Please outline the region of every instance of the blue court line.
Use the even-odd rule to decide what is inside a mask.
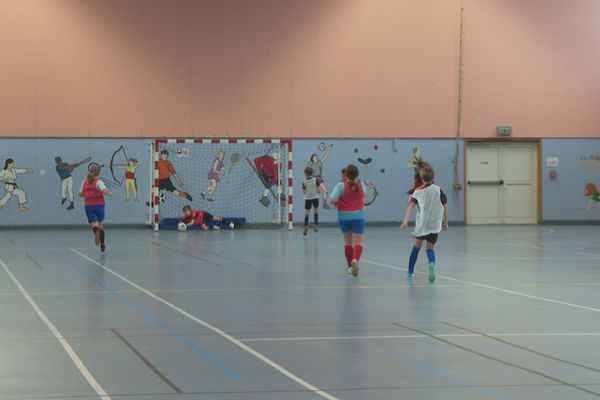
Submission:
[[[512,400],[512,398],[478,384],[474,383],[462,378],[456,374],[443,370],[433,366],[402,352],[394,352],[393,355],[399,356],[402,360],[407,361],[413,365],[433,375],[441,377],[449,381],[459,385],[463,385],[476,390],[493,398],[500,400]]]
[[[240,378],[235,372],[225,366],[215,357],[196,344],[193,340],[181,333],[176,329],[157,319],[134,303],[130,301],[122,295],[114,290],[110,287],[99,280],[89,273],[82,270],[75,266],[69,264],[73,269],[80,273],[88,279],[104,290],[110,293],[116,300],[132,309],[140,315],[144,319],[157,325],[173,335],[178,340],[185,345],[193,350],[207,360],[208,360],[211,365],[225,374],[232,380],[236,380]]]

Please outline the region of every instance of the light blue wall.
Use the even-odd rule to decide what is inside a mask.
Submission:
[[[60,203],[60,180],[56,172],[54,158],[59,155],[70,164],[91,155],[94,162],[108,166],[113,152],[123,145],[128,156],[139,159],[143,165],[137,170],[140,203],[124,202],[125,186],[114,188],[115,197],[108,200],[107,222],[113,224],[145,223],[149,212],[145,204],[149,196],[150,179],[148,147],[147,140],[127,139],[0,139],[0,169],[6,158],[15,158],[17,167],[34,169],[34,174],[18,175],[17,184],[27,192],[29,212],[17,212],[17,199],[13,198],[0,212],[0,225],[60,225],[85,223],[82,201],[76,197],[75,211],[67,211]],[[371,180],[377,185],[380,195],[377,200],[367,211],[367,220],[377,222],[394,222],[402,219],[406,206],[406,192],[412,185],[412,172],[405,168],[415,146],[420,148],[425,159],[433,165],[436,171],[436,181],[449,195],[450,217],[451,221],[464,221],[464,191],[457,192],[452,189],[452,165],[456,142],[449,140],[294,140],[295,207],[294,218],[297,223],[303,221],[303,205],[301,187],[302,171],[312,153],[322,154],[318,148],[319,143],[333,144],[333,151],[324,168],[325,181],[330,189],[339,181],[339,171],[350,162],[360,166],[361,175]],[[585,210],[589,200],[584,196],[585,183],[591,182],[600,187],[600,161],[584,167],[582,158],[600,157],[600,139],[545,139],[542,144],[543,152],[542,180],[543,192],[543,221],[600,221],[600,212]],[[545,162],[547,157],[559,157],[560,163],[556,169],[559,177],[554,181],[549,178],[550,169]],[[74,171],[75,193],[86,172],[85,166]],[[336,222],[335,211],[321,210],[321,222]],[[358,162],[358,157],[374,159],[367,168]],[[459,177],[463,176],[462,142]],[[0,184],[0,197],[4,195],[4,185]],[[123,154],[118,153],[119,162],[124,161]],[[106,167],[102,175],[110,176]],[[596,209],[600,208],[600,203],[594,203]],[[45,176],[39,173],[45,169]]]
[[[87,171],[87,164],[78,168],[73,172],[75,200],[75,209],[71,211],[66,210],[68,203],[61,206],[61,181],[56,171],[55,156],[61,156],[66,163],[75,163],[89,156],[93,158],[92,161],[105,166],[102,170],[102,177],[110,177],[108,167],[113,152],[123,145],[128,157],[136,158],[142,163],[137,172],[140,202],[125,202],[125,185],[113,189],[115,196],[107,200],[107,223],[136,224],[145,222],[149,211],[145,203],[149,198],[150,175],[149,156],[149,146],[146,140],[116,139],[0,139],[0,169],[4,166],[5,159],[10,158],[14,159],[16,168],[32,168],[34,173],[18,175],[17,185],[27,193],[29,211],[23,212],[17,211],[18,202],[15,196],[0,211],[0,225],[65,225],[86,223],[82,199],[77,196],[78,189]],[[115,158],[119,163],[125,162],[124,153],[119,152]],[[0,183],[0,197],[5,196],[4,184]],[[118,172],[117,178],[124,176],[122,170]],[[44,176],[39,173],[45,171]]]
[[[585,183],[595,183],[600,189],[600,138],[598,139],[545,139],[542,144],[543,164],[542,168],[543,200],[543,221],[562,221],[566,220],[581,221],[600,221],[600,203],[594,203],[595,210],[590,211],[585,209],[589,203],[584,194]],[[546,167],[546,157],[559,157],[559,167]],[[556,180],[550,180],[550,169],[555,169],[558,175]]]
[[[455,141],[451,140],[384,140],[294,140],[294,166],[295,184],[294,195],[295,199],[294,220],[298,222],[303,221],[304,203],[302,199],[301,182],[303,178],[303,171],[312,153],[322,154],[318,147],[319,143],[333,144],[333,150],[324,167],[324,179],[330,191],[339,180],[340,170],[348,164],[353,163],[360,167],[360,175],[374,182],[378,188],[379,196],[374,204],[367,208],[367,220],[374,222],[392,222],[401,220],[406,210],[407,198],[406,192],[413,186],[413,171],[406,168],[406,164],[412,156],[412,149],[417,146],[421,149],[424,159],[432,165],[436,171],[436,183],[442,187],[448,195],[451,221],[464,221],[464,210],[463,193],[452,190],[453,174],[453,160],[455,156]],[[332,210],[321,210],[320,219],[324,222],[337,222],[336,212]],[[459,176],[462,182],[463,171],[462,143],[460,143],[461,152],[459,164]],[[358,158],[372,158],[373,162],[367,166],[358,163]]]

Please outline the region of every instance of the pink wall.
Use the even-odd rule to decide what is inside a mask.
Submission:
[[[460,0],[51,0],[1,0],[0,11],[0,136],[200,136],[391,137],[453,137],[456,122]],[[600,3],[596,0],[470,0],[466,8],[464,134],[469,137],[493,135],[496,124],[512,124],[516,136],[599,136],[600,113],[593,112],[599,96],[600,44],[593,18],[600,15]]]
[[[513,135],[523,137],[600,137],[600,24],[600,0],[472,0],[467,2],[465,25],[465,74],[463,120],[463,137],[477,137],[494,135],[496,125],[513,125]]]

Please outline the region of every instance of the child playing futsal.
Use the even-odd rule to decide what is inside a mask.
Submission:
[[[448,231],[448,211],[447,198],[444,192],[436,185],[432,183],[435,175],[434,170],[429,166],[424,166],[420,171],[420,175],[423,182],[422,186],[416,189],[411,198],[406,215],[402,223],[401,228],[406,229],[408,222],[415,208],[417,209],[416,224],[413,234],[415,237],[415,243],[409,259],[408,276],[411,280],[414,275],[414,269],[423,241],[427,241],[427,255],[429,263],[429,281],[432,282],[436,280],[435,263],[435,255],[434,248],[441,230]]]
[[[307,237],[309,226],[310,210],[314,209],[314,223],[313,228],[315,232],[318,232],[319,205],[320,193],[320,185],[321,181],[319,177],[313,176],[313,169],[309,167],[304,168],[305,177],[302,186],[305,204],[304,230],[303,235]]]
[[[184,214],[181,220],[189,228],[194,225],[199,225],[201,230],[205,231],[209,229],[209,228],[206,222],[210,221],[213,222],[222,222],[228,225],[230,229],[234,229],[235,225],[233,222],[228,222],[223,218],[218,216],[214,216],[206,211],[200,210],[193,210],[190,205],[183,206],[183,212]],[[214,230],[219,230],[218,225],[214,224],[213,227]]]
[[[358,168],[351,164],[346,167],[344,175],[344,180],[336,185],[330,195],[330,201],[338,210],[339,225],[342,230],[345,244],[344,249],[348,267],[348,272],[354,276],[358,276],[359,270],[359,263],[363,249],[363,237],[365,226],[364,197],[364,192],[366,188],[366,183],[358,178],[359,173]]]
[[[104,195],[112,196],[112,193],[106,187],[103,181],[99,179],[100,169],[96,166],[92,166],[89,171],[86,178],[82,184],[79,192],[79,196],[84,198],[85,210],[86,216],[94,234],[96,246],[100,246],[101,253],[104,253],[106,248],[105,241],[105,233],[103,223],[105,216],[105,202]]]

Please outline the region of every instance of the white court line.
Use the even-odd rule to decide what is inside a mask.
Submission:
[[[72,248],[70,250],[92,263],[132,286],[141,292],[156,300],[184,316],[214,332],[259,359],[285,376],[317,395],[328,400],[338,400],[338,399],[297,376],[283,367],[262,354],[243,343],[239,340],[220,329],[198,318],[179,307],[156,295],[141,286],[119,274],[111,269],[99,263],[80,252]]]
[[[287,337],[265,338],[251,338],[239,339],[240,341],[245,342],[291,341],[333,340],[354,340],[385,339],[425,338],[429,338],[431,336],[416,334],[411,334],[407,335],[351,336],[336,336],[314,337]],[[567,332],[565,333],[488,333],[487,336],[502,337],[573,337],[592,336],[590,337],[600,336],[600,332]],[[486,337],[482,334],[439,334],[433,336],[441,338],[479,337]]]
[[[553,249],[541,246],[525,245],[513,243],[504,243],[507,245],[515,247],[532,249],[548,251],[557,251],[561,252],[565,254],[577,255],[581,255],[588,256],[596,258],[600,257],[600,253],[596,253],[596,254],[578,251],[574,251],[558,249]]]
[[[5,263],[0,258],[0,265],[12,281],[22,294],[39,317],[46,325],[71,359],[88,383],[102,400],[110,400],[111,398],[96,380],[82,361],[61,333],[48,318],[29,294],[12,273]]]
[[[571,307],[600,313],[600,309],[588,306],[556,300],[548,298],[531,295],[485,284],[457,279],[437,274],[437,277],[443,279],[459,283],[461,283],[488,289],[537,300]],[[388,268],[404,271],[406,270],[406,268],[365,260],[363,262]],[[429,275],[423,272],[416,271],[414,272],[425,275]]]

